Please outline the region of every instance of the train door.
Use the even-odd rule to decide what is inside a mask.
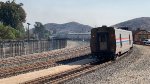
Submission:
[[[99,50],[102,51],[108,51],[109,45],[108,41],[109,43],[108,39],[109,40],[108,36],[109,38],[108,33],[109,32],[100,32],[98,36]]]

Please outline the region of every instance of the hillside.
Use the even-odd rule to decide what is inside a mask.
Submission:
[[[125,26],[130,27],[129,30],[136,30],[137,28],[144,29],[150,31],[150,17],[139,17],[141,18],[137,18],[123,22],[120,23],[113,26],[118,27]]]
[[[88,26],[89,25],[85,25],[75,22],[68,22],[70,23],[59,24],[53,23],[49,23],[44,25],[47,30],[52,31],[58,33],[83,33],[90,32],[90,31],[92,27]]]

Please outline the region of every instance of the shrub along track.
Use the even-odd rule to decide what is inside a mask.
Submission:
[[[73,48],[64,49],[57,51],[49,52],[40,56],[41,55],[35,55],[24,57],[26,56],[21,57],[17,58],[19,59],[11,58],[5,60],[1,60],[0,62],[1,66],[0,71],[0,78],[4,78],[20,74],[25,73],[32,71],[43,69],[49,68],[50,67],[59,65],[59,64],[55,62],[57,62],[65,60],[72,59],[77,57],[84,56],[88,55],[90,53],[90,49],[89,46],[81,46],[83,47]],[[17,66],[12,66],[12,65],[16,65]],[[35,62],[32,62],[33,61]],[[7,66],[8,65],[10,66]]]
[[[94,61],[92,62],[87,64],[79,67],[77,68],[75,68],[71,70],[66,71],[62,73],[59,73],[54,75],[50,75],[43,77],[38,78],[34,80],[28,81],[22,84],[40,84],[44,83],[53,84],[57,84],[62,83],[70,79],[72,79],[81,75],[86,74],[84,73],[89,73],[96,70],[96,69],[106,67],[111,64],[116,63],[111,61],[106,62],[100,61],[102,62],[98,61]],[[120,57],[117,58],[117,61],[121,59],[130,54],[131,54],[131,51],[126,53]]]

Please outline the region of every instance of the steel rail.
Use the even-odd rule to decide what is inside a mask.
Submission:
[[[63,72],[54,75],[50,75],[38,78],[34,80],[27,81],[27,82],[21,84],[44,84],[42,83],[47,84],[60,84],[68,80],[79,76],[90,72],[94,71],[99,68],[103,68],[106,67],[111,64],[115,63],[115,61],[111,61],[105,62],[101,64],[94,64],[98,61],[94,62],[92,62],[77,68],[75,68],[71,70],[66,71],[62,73]],[[119,57],[118,57],[116,61],[121,60],[123,58],[127,55],[131,54],[131,50],[130,52],[126,53]]]

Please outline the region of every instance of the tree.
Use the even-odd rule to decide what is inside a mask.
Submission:
[[[0,23],[1,21],[4,25],[13,27],[14,28],[20,31],[24,31],[23,24],[24,21],[25,23],[26,14],[23,8],[22,9],[23,4],[22,3],[18,4],[16,4],[14,0],[12,2],[8,1],[7,0],[4,4],[4,2],[0,2]]]
[[[35,22],[34,28],[35,26],[35,28],[33,32],[34,32],[34,34],[38,36],[38,39],[48,39],[48,38],[50,34],[50,32],[49,31],[45,29],[44,25],[40,22]]]
[[[5,26],[2,24],[0,24],[0,39],[14,39],[19,38],[19,31],[9,26]]]

